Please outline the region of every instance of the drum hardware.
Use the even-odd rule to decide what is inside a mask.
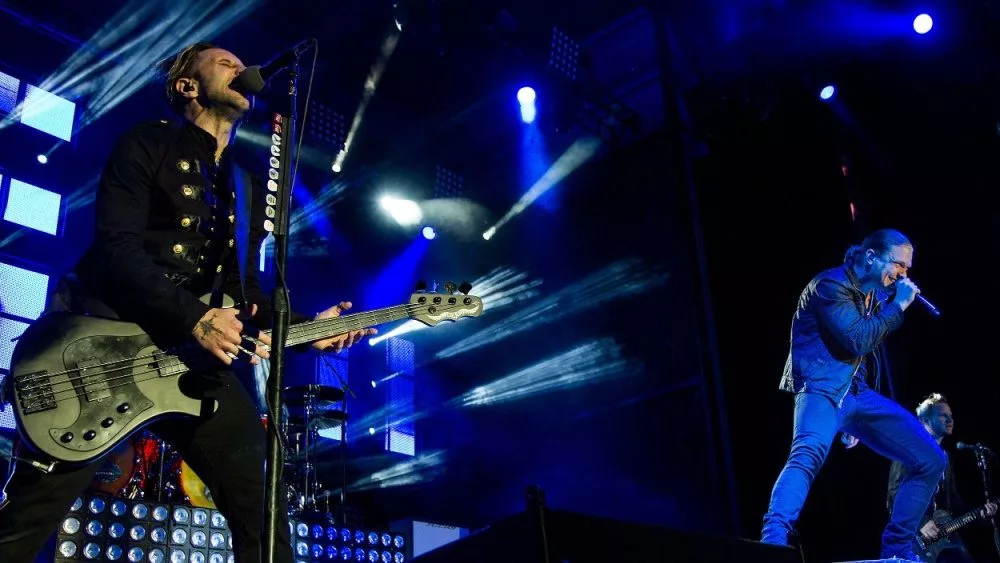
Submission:
[[[325,513],[330,513],[329,491],[321,491],[314,450],[319,437],[319,426],[333,427],[339,424],[341,431],[341,447],[346,479],[346,424],[347,420],[345,392],[339,388],[315,384],[287,387],[283,391],[283,399],[287,412],[282,423],[282,433],[291,446],[286,452],[285,465],[290,471],[287,479],[288,487],[289,513],[295,515],[310,510],[321,512],[321,501],[325,501]]]

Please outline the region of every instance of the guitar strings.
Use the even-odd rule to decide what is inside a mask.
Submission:
[[[161,371],[169,371],[173,365],[155,366],[168,360],[176,360],[177,364],[186,368],[175,375],[181,375],[190,371],[195,371],[199,368],[218,368],[219,362],[215,357],[205,354],[200,354],[194,358],[190,366],[175,356],[164,354],[163,358],[142,364],[131,363],[126,366],[100,371],[99,375],[103,375],[132,368],[150,368],[143,371],[134,371],[125,373],[93,383],[85,383],[78,378],[70,377],[66,381],[37,385],[31,389],[40,392],[26,394],[24,401],[31,399],[47,399],[56,402],[77,398],[76,391],[81,390],[86,393],[86,387],[92,387],[94,393],[117,388],[130,384],[128,378],[154,373],[159,374],[154,377],[134,381],[146,381],[158,378]],[[326,331],[311,330],[302,332],[313,332],[317,334],[326,334]],[[121,380],[122,383],[115,385],[100,385],[110,383]],[[57,395],[68,393],[72,395],[65,397],[55,398]],[[68,386],[70,388],[54,389],[58,386]],[[68,373],[77,370],[69,370],[62,373]],[[365,314],[358,314],[357,318]]]
[[[330,331],[329,325],[335,325],[339,323],[347,325],[363,317],[367,319],[360,324],[367,324],[381,314],[391,312],[397,308],[406,310],[407,315],[411,314],[418,308],[429,306],[425,304],[405,304],[376,310],[325,319],[308,321],[289,327],[289,339],[306,337],[306,342],[311,337]],[[45,374],[35,374],[29,377],[15,378],[16,383],[25,383],[53,376],[66,374],[84,369],[91,369],[115,364],[130,363],[139,360],[153,357],[159,354],[170,354],[170,352],[158,349],[150,354],[122,360],[116,360],[82,368],[77,368]],[[458,304],[441,306],[447,309],[461,308]],[[200,352],[202,351],[192,347],[193,351]],[[271,334],[270,330],[260,332]],[[95,371],[95,375],[104,373]],[[332,337],[340,333],[333,333]],[[190,343],[184,346],[192,346]],[[297,344],[288,344],[292,346]]]
[[[350,324],[366,325],[378,319],[374,318],[398,309],[404,311],[409,315],[427,304],[406,304],[372,311],[302,323],[289,328],[289,340],[303,338],[308,341],[314,337],[328,333],[331,325],[341,324],[345,326],[329,336],[341,334],[340,330],[350,332]],[[117,360],[83,368],[77,368],[49,374],[38,374],[15,381],[16,384],[38,381],[38,385],[24,387],[20,390],[24,392],[41,389],[54,385],[41,380],[56,376],[106,366],[118,364],[125,364],[118,367],[93,372],[86,377],[102,375],[134,367],[140,367],[144,364],[136,364],[136,360],[152,359],[152,363],[162,362],[171,358],[175,358],[180,361],[179,357],[162,350],[157,350],[150,354],[122,360]],[[443,305],[441,309],[453,309],[462,307],[457,305]],[[211,361],[218,361],[212,356],[207,356]],[[196,353],[203,354],[202,350],[194,349]]]
[[[178,357],[162,351],[158,351],[146,356],[111,362],[102,365],[112,365],[118,363],[127,363],[128,365],[96,372],[85,377],[107,374],[132,368],[151,368],[144,371],[134,371],[93,383],[84,383],[78,378],[69,377],[65,382],[45,383],[21,390],[25,396],[22,400],[26,402],[32,399],[48,398],[54,402],[77,399],[76,391],[92,386],[95,393],[120,387],[131,384],[127,381],[114,385],[100,385],[100,383],[108,383],[132,378],[133,382],[146,381],[160,377],[137,379],[135,377],[170,369],[171,365],[154,366],[174,358],[180,366],[187,368],[175,375],[181,375],[201,367],[214,367],[218,365],[218,360],[212,356],[204,355],[194,358],[194,364],[190,365],[182,361]],[[328,333],[329,329],[326,325],[336,324],[326,321],[341,321],[344,325],[359,321],[363,318],[377,316],[398,307],[408,312],[428,305],[408,304],[390,308],[341,317],[311,321],[297,325],[297,337],[309,336],[306,341],[312,337]],[[93,368],[78,368],[70,370],[36,377],[43,378],[70,373]],[[460,309],[466,305],[441,305],[438,310]],[[136,365],[135,360],[155,357],[151,362]],[[209,359],[213,366],[200,366],[196,363]],[[73,395],[56,399],[55,396],[64,393],[73,393]],[[69,384],[70,388],[54,390],[55,387]],[[29,393],[36,390],[41,390],[41,393]],[[291,326],[288,335],[293,336]],[[365,319],[364,324],[368,323],[370,319]],[[342,333],[338,332],[330,336]]]

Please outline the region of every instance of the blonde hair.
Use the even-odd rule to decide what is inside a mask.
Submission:
[[[930,418],[930,412],[933,407],[940,404],[948,404],[948,401],[946,397],[939,393],[932,393],[917,406],[916,410],[916,414],[919,420],[926,423]]]

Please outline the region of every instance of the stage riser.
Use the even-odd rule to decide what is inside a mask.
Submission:
[[[800,554],[792,548],[767,545],[747,540],[703,536],[660,527],[629,523],[558,511],[548,511],[543,521],[537,513],[523,513],[500,521],[479,532],[414,559],[418,563],[530,563],[548,561],[566,561],[574,563],[618,561],[640,561],[682,563],[725,563],[734,562],[802,563]]]

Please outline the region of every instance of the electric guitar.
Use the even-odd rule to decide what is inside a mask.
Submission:
[[[957,547],[956,543],[949,538],[951,534],[973,522],[986,518],[984,505],[954,519],[948,511],[936,509],[931,518],[941,532],[937,537],[928,540],[918,533],[916,540],[916,550],[925,563],[934,563],[941,551],[951,547]],[[997,503],[1000,498],[991,502]]]
[[[223,363],[196,344],[186,345],[182,351],[159,349],[138,325],[122,321],[71,313],[53,313],[36,320],[20,337],[13,353],[8,391],[19,433],[28,446],[59,462],[74,464],[90,462],[106,453],[130,435],[159,418],[170,415],[200,415],[203,401],[186,396],[181,390],[183,378],[193,371],[217,370],[223,367]],[[412,319],[429,326],[482,314],[483,305],[480,297],[450,292],[443,294],[420,292],[412,294],[408,303],[376,310],[293,324],[288,328],[286,347],[309,343],[347,332],[403,319]]]

